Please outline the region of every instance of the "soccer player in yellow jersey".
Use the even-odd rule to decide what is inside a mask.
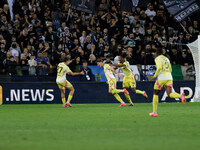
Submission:
[[[107,79],[107,82],[109,86],[109,91],[107,91],[111,94],[113,94],[116,99],[121,103],[120,107],[126,106],[126,105],[119,95],[117,94],[123,92],[127,95],[129,95],[129,92],[125,89],[121,90],[123,89],[119,90],[121,89],[116,89],[116,80],[114,76],[113,72],[119,75],[120,78],[121,76],[121,75],[111,67],[110,66],[109,64],[104,64],[102,60],[100,59],[97,60],[97,64],[99,67],[103,67],[104,68],[104,72]]]
[[[71,60],[67,58],[65,58],[64,62],[58,64],[57,69],[57,75],[56,82],[61,92],[61,96],[63,104],[63,107],[68,107],[68,106],[72,107],[72,104],[71,106],[70,102],[73,96],[75,90],[74,89],[74,88],[70,82],[66,80],[66,74],[74,76],[75,75],[84,75],[84,73],[82,72],[75,72],[77,73],[72,72],[68,66],[71,62]],[[65,89],[68,89],[70,91],[68,97],[67,101],[66,103],[65,96]]]
[[[141,94],[147,99],[148,97],[145,91],[137,90],[136,89],[136,83],[134,75],[130,68],[130,65],[128,61],[125,61],[125,57],[126,56],[122,55],[121,56],[120,55],[118,59],[120,63],[121,64],[113,64],[110,66],[115,66],[116,68],[120,68],[123,72],[124,73],[123,84],[123,88],[128,89],[130,86],[132,91],[132,92],[136,94]],[[129,105],[129,106],[133,106],[133,103],[130,97],[130,95],[125,94],[126,99],[128,100],[130,104]]]
[[[172,75],[171,74],[172,70],[170,62],[168,58],[163,55],[162,54],[162,49],[160,48],[158,48],[156,52],[157,54],[157,58],[156,56],[155,61],[157,68],[157,69],[155,73],[153,78],[156,79],[157,77],[157,79],[154,86],[153,104],[153,112],[148,114],[151,116],[156,117],[157,117],[157,108],[159,100],[158,95],[162,88],[164,86],[167,93],[170,98],[181,98],[183,104],[187,103],[183,92],[181,95],[177,93],[176,92],[172,93],[173,81]]]

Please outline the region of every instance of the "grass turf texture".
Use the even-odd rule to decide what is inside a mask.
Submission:
[[[132,107],[127,106],[122,108],[116,107],[120,104],[74,104],[72,108],[64,108],[60,105],[4,105],[0,106],[0,150],[6,150],[13,149],[17,150],[38,149],[36,150],[52,149],[85,150],[156,150],[199,150],[200,144],[200,103],[188,103],[185,105],[178,103],[159,103],[159,116],[156,118],[149,117],[148,113],[152,111],[152,104],[136,104]]]

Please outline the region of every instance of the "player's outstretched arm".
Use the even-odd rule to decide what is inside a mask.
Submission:
[[[169,66],[170,72],[172,72],[172,68],[170,63]]]
[[[120,73],[114,69],[110,67],[111,72],[112,71],[119,76],[120,79],[124,78],[121,76],[123,75],[118,74]]]
[[[123,67],[127,65],[123,64],[110,64],[110,66],[113,66],[118,68],[119,67]]]
[[[74,76],[79,75],[84,75],[84,74],[83,70],[82,72],[68,72],[68,75]]]

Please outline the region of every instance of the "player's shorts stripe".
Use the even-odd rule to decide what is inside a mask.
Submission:
[[[0,105],[3,104],[3,90],[1,85],[0,88]]]
[[[111,78],[110,78],[114,85],[114,88],[116,88],[116,85],[113,79]]]
[[[168,84],[170,85],[166,85],[166,86],[173,87],[173,84]]]
[[[156,82],[157,85],[160,91],[162,88],[158,81],[158,78],[156,81]]]
[[[114,81],[113,80],[114,86],[116,89],[116,85]]]
[[[134,81],[135,83],[135,87],[136,85],[136,83],[133,77],[131,77]]]
[[[65,88],[67,88],[67,80],[65,80]]]
[[[135,76],[132,72],[132,75],[135,77],[130,77],[134,80],[135,84],[136,87],[136,85]]]
[[[116,85],[112,78],[107,74],[107,75],[113,83],[115,88],[116,88]]]

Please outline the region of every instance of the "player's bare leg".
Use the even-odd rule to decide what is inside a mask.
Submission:
[[[74,94],[75,90],[73,86],[67,89],[70,91],[68,97],[66,104],[67,105],[71,107],[73,106],[70,104],[70,102]]]

